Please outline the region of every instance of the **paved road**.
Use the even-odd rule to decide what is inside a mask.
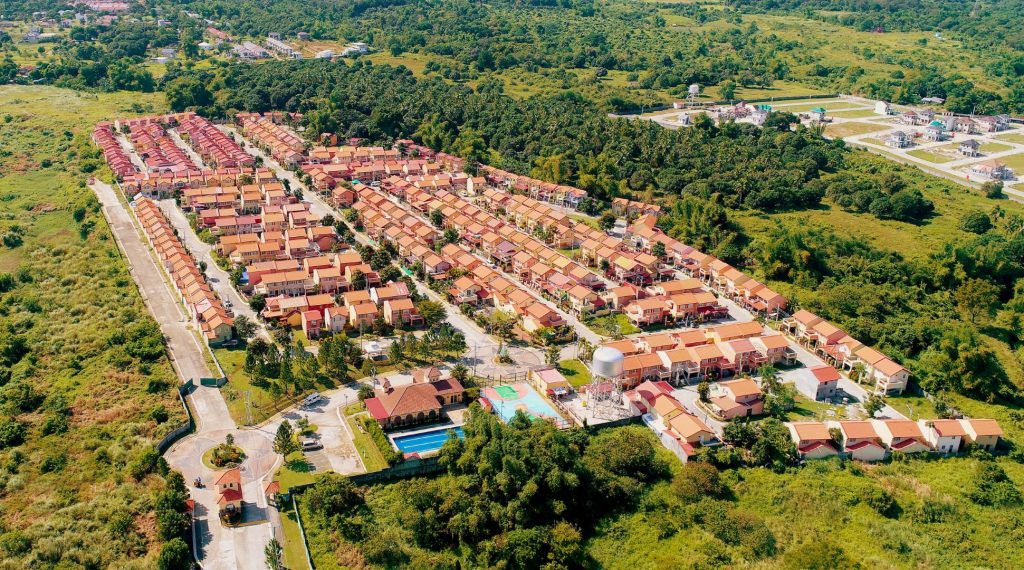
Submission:
[[[158,202],[159,207],[183,240],[186,248],[198,259],[206,262],[207,266],[205,273],[210,284],[222,300],[229,301],[236,316],[244,315],[258,325],[258,333],[267,340],[271,338],[263,323],[245,300],[232,285],[229,273],[216,264],[213,255],[213,246],[202,241],[192,229],[185,215],[177,206],[174,199],[166,199]]]
[[[176,129],[168,129],[168,133],[170,137],[178,147],[185,151],[194,164],[200,168],[207,168],[203,160],[193,148],[183,140]]]
[[[214,375],[207,366],[203,349],[175,293],[144,239],[132,221],[132,215],[119,200],[114,187],[96,181],[91,187],[99,198],[116,239],[127,257],[131,273],[147,305],[164,332],[172,362],[182,382]],[[205,451],[224,441],[229,432],[248,457],[243,464],[243,492],[247,500],[246,518],[258,520],[276,516],[276,512],[268,512],[262,490],[265,478],[271,474],[278,457],[271,450],[272,435],[258,430],[237,430],[219,389],[199,386],[188,395],[197,423],[196,433],[177,442],[166,454],[169,465],[182,473],[188,483],[200,476],[207,482],[213,481],[213,472],[201,464],[201,457]],[[220,525],[215,492],[208,488],[190,490],[197,503],[195,512],[196,554],[207,569],[232,568],[262,570],[265,566],[261,551],[276,528],[264,523],[230,529]]]

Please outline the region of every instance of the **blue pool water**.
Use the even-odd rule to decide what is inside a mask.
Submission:
[[[491,387],[485,388],[484,394],[491,402],[496,412],[506,423],[510,421],[518,410],[522,410],[532,419],[545,418],[554,419],[557,423],[564,420],[552,406],[530,386],[524,383],[518,383],[511,386],[512,390],[501,387],[497,390]],[[525,394],[521,397],[514,396],[510,393],[514,390]]]
[[[449,432],[454,432],[459,439],[464,439],[464,434],[461,427],[445,427],[433,430],[410,435],[398,436],[393,438],[395,446],[403,453],[416,453],[423,454],[432,452],[440,449],[449,437]]]

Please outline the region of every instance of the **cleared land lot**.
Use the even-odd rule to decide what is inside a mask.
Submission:
[[[886,130],[889,127],[870,123],[852,122],[837,124],[830,124],[825,129],[826,136],[841,138],[856,135],[869,133]]]

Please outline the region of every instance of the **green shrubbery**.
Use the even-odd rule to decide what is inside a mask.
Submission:
[[[361,416],[359,420],[381,453],[385,460],[390,465],[394,465],[402,461],[403,457],[401,453],[394,449],[387,436],[376,421],[372,417],[366,416]]]

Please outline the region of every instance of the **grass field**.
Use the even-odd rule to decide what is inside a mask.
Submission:
[[[24,538],[24,548],[4,549],[4,565],[26,568],[45,558],[50,566],[81,567],[83,551],[96,567],[155,567],[160,541],[152,531],[153,496],[163,487],[162,477],[149,469],[139,470],[139,481],[128,475],[151,446],[186,418],[175,389],[178,382],[164,353],[162,337],[142,301],[94,197],[84,183],[89,174],[107,175],[87,138],[95,122],[164,107],[160,96],[133,93],[85,94],[50,87],[1,86],[0,97],[0,234],[20,234],[20,244],[11,242],[0,250],[0,271],[15,273],[16,285],[4,294],[0,325],[7,396],[23,388],[32,396],[17,410],[6,408],[3,418],[13,417],[26,428],[24,443],[5,446],[0,497],[0,526],[4,544]],[[126,531],[110,534],[107,521],[115,511],[128,515]]]
[[[939,152],[939,149],[930,150],[928,149],[919,149],[917,150],[912,150],[907,152],[908,155],[935,163],[944,163],[953,161],[957,158],[953,153],[945,153]]]
[[[825,129],[825,134],[830,137],[841,138],[885,130],[889,127],[870,123],[850,122],[838,124],[829,124]]]
[[[1005,164],[1015,172],[1019,176],[1024,173],[1024,152],[1000,157],[996,160]]]
[[[876,117],[878,116],[873,109],[857,109],[853,110],[839,111],[828,113],[829,116],[841,118],[852,118],[850,119]]]
[[[821,209],[767,215],[750,212],[737,212],[730,215],[748,235],[757,235],[769,228],[775,219],[826,226],[834,229],[841,234],[859,236],[878,248],[895,251],[909,258],[925,256],[941,249],[946,242],[964,235],[958,227],[959,220],[965,213],[975,210],[990,211],[997,203],[1009,213],[1024,214],[1024,206],[1009,200],[989,200],[956,184],[922,173],[910,172],[926,197],[934,203],[937,215],[920,225],[888,220],[880,220],[871,215],[845,211],[826,202]]]
[[[612,314],[594,318],[586,323],[590,329],[599,334],[606,336],[613,336],[617,334],[626,335],[638,333],[640,329],[633,325],[625,315],[621,313]]]
[[[356,450],[363,462],[367,472],[379,471],[388,467],[387,463],[377,446],[369,435],[361,431],[357,421],[358,417],[364,414],[357,414],[355,415],[346,415],[345,419],[353,436],[353,443]]]
[[[573,387],[578,388],[590,383],[592,379],[590,371],[583,362],[577,359],[559,361],[558,367],[560,371]]]
[[[807,112],[819,107],[825,108],[827,112],[830,107],[835,108],[849,107],[851,103],[840,98],[833,98],[829,99],[815,99],[803,102],[784,101],[780,102],[773,106],[774,110],[785,111],[794,113]]]
[[[1024,133],[1012,133],[996,136],[997,139],[1015,143],[1024,144]]]

